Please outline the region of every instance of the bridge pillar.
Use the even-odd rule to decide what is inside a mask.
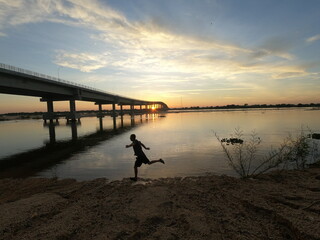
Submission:
[[[69,101],[70,105],[69,103],[70,107],[70,113],[66,116],[67,120],[76,121],[77,117],[80,121],[80,118],[76,112],[76,109],[75,100],[71,100]]]
[[[131,114],[131,126],[134,126],[134,105],[130,105],[130,108],[131,112],[130,110]]]
[[[99,111],[97,115],[98,118],[103,118],[104,116],[102,112],[102,104],[98,104],[99,110]]]
[[[116,129],[116,113],[115,109],[116,111],[115,103],[112,103],[112,110],[113,124],[113,128]]]
[[[46,120],[50,120],[50,123],[53,123],[53,119],[55,119],[54,112],[53,101],[51,100],[46,101],[47,103],[47,114],[46,112],[43,116],[43,118],[46,123]]]
[[[120,115],[123,116],[123,105],[121,103],[120,108]]]
[[[75,141],[76,141],[78,137],[77,130],[77,125],[75,121],[73,121],[71,122],[71,126],[72,140]]]
[[[142,120],[142,113],[143,115],[142,109],[142,105],[138,106],[140,107],[139,110],[140,119]]]
[[[54,109],[53,111],[53,101],[47,101],[47,107],[48,113],[53,113]]]
[[[99,124],[100,130],[102,133],[103,129],[103,120],[102,120],[104,116],[102,112],[102,104],[98,104],[99,110],[97,116],[98,119],[99,117]]]
[[[121,123],[121,128],[125,127],[124,126],[123,121],[123,114],[124,116],[123,111],[123,106],[121,103],[120,107],[120,111]]]
[[[134,118],[134,105],[130,105],[130,108],[131,118]]]
[[[99,127],[101,128],[99,128],[102,133],[103,130],[103,121],[102,117],[99,117]]]
[[[55,127],[54,123],[50,122],[49,125],[49,132],[50,144],[54,144],[56,141]],[[50,121],[52,121],[51,119]]]

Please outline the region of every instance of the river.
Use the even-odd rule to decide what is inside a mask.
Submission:
[[[31,174],[31,176],[38,177],[74,178],[78,180],[86,180],[103,177],[113,180],[117,180],[127,177],[133,176],[133,165],[135,159],[132,148],[125,148],[125,144],[130,144],[130,134],[134,133],[140,141],[151,149],[144,152],[152,160],[162,158],[166,164],[157,163],[152,165],[143,165],[139,170],[139,176],[145,178],[155,178],[185,176],[195,176],[209,174],[223,174],[235,176],[234,171],[229,167],[219,142],[215,136],[214,132],[221,138],[230,137],[236,128],[241,129],[246,139],[254,130],[262,141],[259,147],[263,154],[267,154],[271,147],[278,147],[289,134],[295,135],[300,133],[302,129],[306,131],[320,132],[320,110],[314,110],[306,108],[292,108],[290,109],[271,109],[231,110],[179,112],[171,112],[164,114],[157,114],[145,116],[136,116],[133,124],[129,116],[125,115],[122,124],[119,116],[117,120],[117,126],[120,130],[121,124],[126,130],[113,133],[113,121],[111,117],[102,118],[102,126],[97,117],[88,117],[82,118],[80,123],[73,127],[61,119],[54,129],[54,141],[70,141],[75,137],[72,129],[76,128],[76,138],[80,138],[97,133],[102,130],[110,130],[110,137],[89,145],[79,151],[74,151],[65,159]],[[43,124],[43,120],[15,120],[0,122],[0,161],[15,154],[19,154],[34,149],[40,148],[50,143],[50,129],[49,124]]]

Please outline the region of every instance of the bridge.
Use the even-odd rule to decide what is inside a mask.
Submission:
[[[108,104],[112,104],[113,116],[116,116],[116,105],[120,106],[120,114],[123,115],[123,106],[130,106],[131,113],[132,117],[134,114],[135,106],[140,106],[140,111],[148,112],[152,109],[168,110],[168,106],[164,103],[160,101],[147,101],[135,99],[113,94],[111,93],[68,81],[38,73],[12,66],[0,63],[0,93],[7,94],[22,95],[27,96],[40,97],[40,101],[47,103],[47,113],[43,114],[43,119],[51,121],[58,118],[58,114],[54,112],[53,102],[58,101],[69,101],[70,105],[70,112],[65,116],[69,120],[75,120],[80,118],[76,111],[76,106],[75,101],[89,101],[94,103],[99,106],[99,111],[98,116],[103,117],[102,105]]]

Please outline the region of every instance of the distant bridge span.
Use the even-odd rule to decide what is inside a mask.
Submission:
[[[114,112],[115,110],[115,104],[119,105],[122,112],[122,106],[126,105],[130,105],[133,112],[134,106],[140,106],[141,110],[143,105],[146,110],[151,108],[151,106],[165,110],[169,108],[164,102],[156,101],[147,101],[135,99],[117,95],[79,84],[38,73],[4,64],[0,63],[0,93],[9,94],[29,96],[40,97],[40,101],[47,102],[48,113],[43,117],[46,119],[54,119],[53,102],[56,101],[70,101],[70,115],[69,119],[73,120],[77,118],[76,113],[75,100],[95,102],[95,104],[99,105],[99,110],[102,111],[101,105],[106,104],[112,104]]]

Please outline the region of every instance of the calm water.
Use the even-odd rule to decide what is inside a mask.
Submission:
[[[143,165],[139,170],[139,177],[154,178],[199,175],[203,175],[209,173],[235,175],[227,164],[219,143],[214,135],[215,131],[221,138],[228,137],[233,133],[235,128],[240,128],[248,136],[254,129],[262,139],[261,150],[265,152],[269,150],[271,145],[277,147],[289,133],[298,134],[302,128],[309,128],[315,132],[320,132],[320,111],[307,109],[269,110],[260,109],[247,111],[212,111],[173,113],[168,113],[161,117],[159,115],[149,116],[148,120],[136,116],[134,125],[128,131],[117,135],[94,146],[87,147],[85,151],[80,152],[54,166],[40,172],[35,176],[48,177],[73,178],[84,180],[105,177],[112,180],[133,176],[133,164],[135,160],[132,147],[128,149],[124,146],[130,143],[129,136],[134,132],[138,139],[152,149],[144,151],[150,159],[164,159],[166,164]],[[43,125],[43,120],[21,120],[0,122],[0,158],[14,154],[41,147],[49,141],[49,127]],[[77,133],[78,137],[94,133],[100,130],[99,118],[94,117],[81,118],[81,124],[77,124]],[[72,139],[71,126],[66,124],[65,120],[60,120],[60,124],[55,127],[55,137],[57,141]],[[104,117],[103,122],[103,129],[113,129],[112,117]],[[124,117],[124,126],[130,126],[131,122],[129,116]],[[117,126],[121,125],[120,118],[117,118]]]

